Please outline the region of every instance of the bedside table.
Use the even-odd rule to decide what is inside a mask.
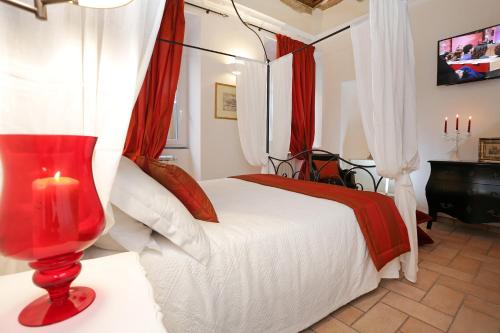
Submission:
[[[130,333],[144,332],[153,333],[166,333],[162,320],[161,312],[154,300],[152,288],[140,263],[138,254],[133,252],[126,252],[105,257],[82,261],[82,271],[72,285],[77,286],[85,286],[93,288],[96,293],[96,299],[86,310],[65,321],[47,326],[33,328],[22,326],[18,321],[18,315],[25,306],[38,297],[43,295],[45,291],[35,286],[31,280],[33,271],[24,272],[10,275],[0,276],[0,332],[11,333],[37,332],[50,333]]]

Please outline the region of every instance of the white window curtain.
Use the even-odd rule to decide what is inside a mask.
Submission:
[[[31,14],[0,2],[0,133],[93,135],[98,137],[93,160],[93,171],[96,185],[103,207],[107,207],[109,196],[128,128],[131,112],[146,72],[162,17],[165,0],[136,0],[125,6],[106,10],[89,9],[68,4],[49,7],[49,20],[39,21]],[[0,257],[0,274],[15,270],[17,264]],[[112,225],[112,216],[106,208],[107,229]]]
[[[262,173],[269,172],[266,149],[266,135],[267,101],[266,97],[267,71],[266,65],[260,62],[239,59],[238,67],[241,74],[237,78],[237,89],[238,125],[241,145],[245,158],[250,165],[262,167]],[[287,157],[289,150],[291,131],[292,107],[292,69],[293,55],[289,54],[270,63],[270,90],[269,155],[274,157],[283,159]]]
[[[364,129],[370,151],[376,163],[378,174],[395,180],[395,202],[407,227],[411,246],[411,253],[403,254],[400,259],[406,278],[412,282],[416,282],[418,267],[418,248],[415,211],[416,207],[415,195],[410,175],[419,166],[416,125],[416,104],[415,63],[407,0],[370,0],[369,21],[367,20],[351,25],[351,33],[354,55],[358,95]]]
[[[270,63],[271,83],[271,96],[270,125],[270,148],[269,150],[270,156],[281,159],[285,159],[289,152],[291,132],[292,106],[292,69],[293,55],[289,54],[278,59]]]
[[[263,167],[267,164],[266,143],[267,96],[267,69],[266,64],[260,62],[243,59],[238,59],[238,66],[240,73],[237,77],[236,89],[237,109],[237,121],[239,132],[240,141],[243,153],[248,163],[253,166]]]

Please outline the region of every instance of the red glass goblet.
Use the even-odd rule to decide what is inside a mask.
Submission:
[[[80,259],[84,249],[93,244],[104,228],[103,211],[93,180],[91,163],[93,151],[97,138],[85,136],[51,135],[0,135],[0,251],[3,255],[17,259],[30,261],[30,266],[36,270],[32,278],[36,285],[47,290],[48,294],[37,299],[22,310],[19,316],[20,323],[27,326],[43,326],[64,320],[82,311],[90,305],[95,298],[95,291],[86,287],[70,287],[71,282],[78,276],[81,269]]]

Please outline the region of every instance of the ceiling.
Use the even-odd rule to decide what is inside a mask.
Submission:
[[[314,8],[322,2],[324,0],[296,0],[312,8]]]
[[[287,5],[297,11],[303,13],[307,13],[311,14],[313,9],[317,8],[323,10],[325,10],[338,4],[344,0],[281,0],[281,2]]]

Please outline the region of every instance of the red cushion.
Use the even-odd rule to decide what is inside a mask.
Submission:
[[[316,169],[320,174],[319,179],[324,180],[324,179],[341,178],[340,173],[339,164],[337,160],[325,161],[319,160],[315,160],[314,163]]]
[[[141,156],[137,158],[136,162],[141,168],[145,172],[162,185],[178,198],[195,218],[200,220],[218,223],[218,218],[214,208],[210,200],[206,194],[196,181],[187,173],[181,168],[172,164],[167,164]]]

